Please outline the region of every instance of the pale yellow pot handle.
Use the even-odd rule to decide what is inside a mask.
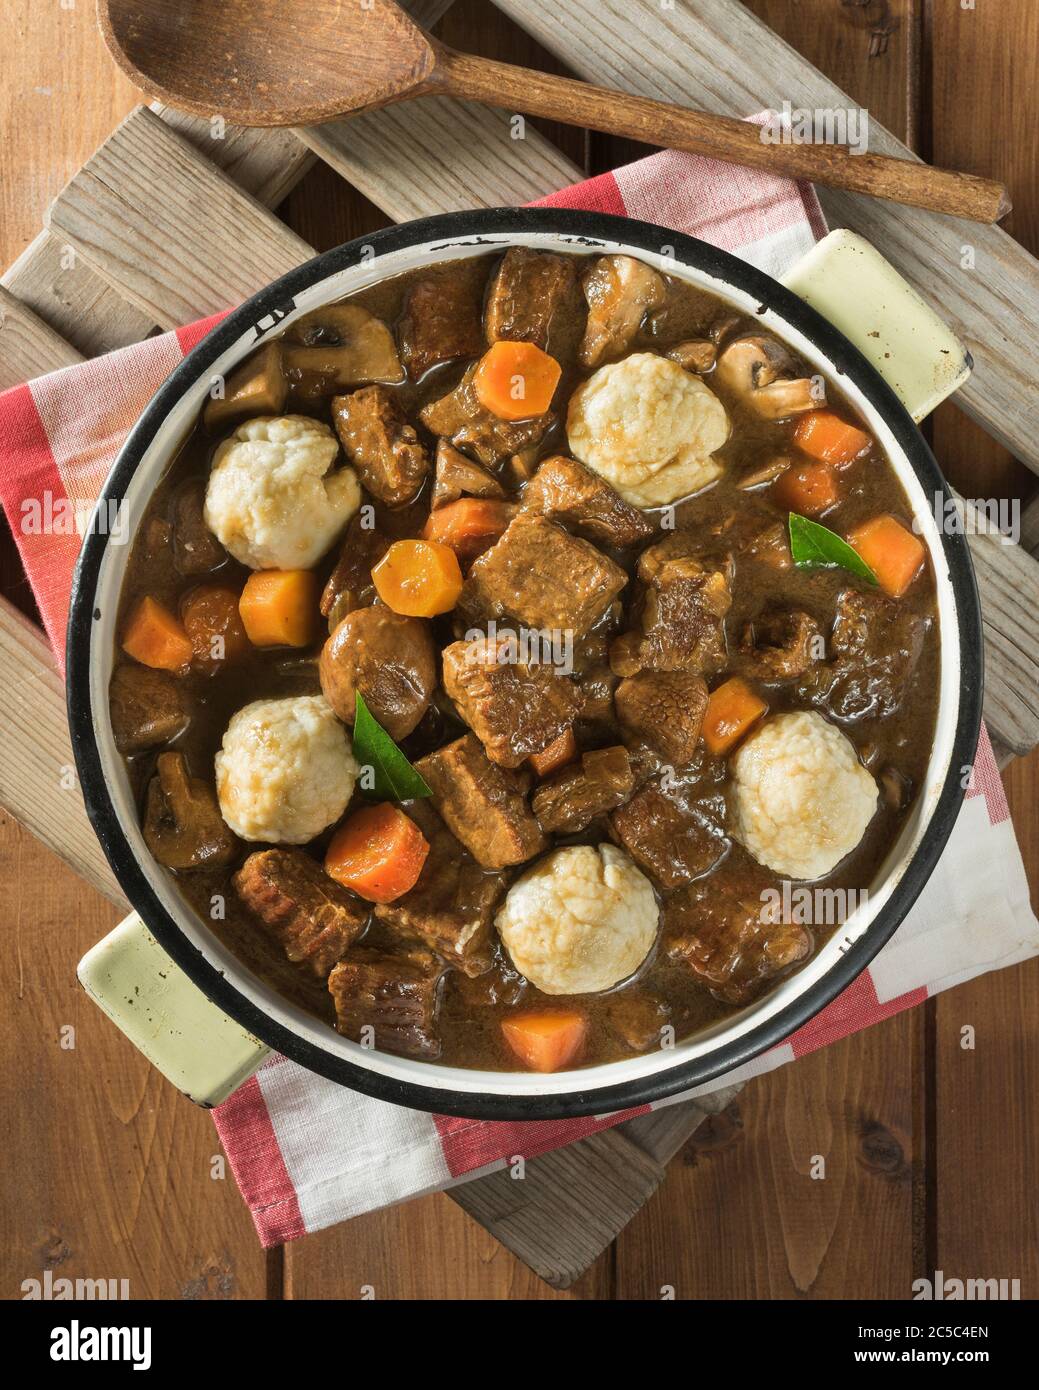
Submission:
[[[970,355],[963,343],[890,263],[865,239],[846,229],[837,229],[824,238],[784,276],[784,283],[838,328],[879,371],[918,423],[967,380],[972,368]]]
[[[78,966],[78,978],[89,995],[159,1071],[194,1102],[205,1107],[219,1104],[255,1072],[271,1051],[212,1003],[176,964],[136,914],[131,914],[83,957]]]

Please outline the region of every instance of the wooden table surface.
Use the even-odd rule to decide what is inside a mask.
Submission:
[[[0,815],[0,917],[3,922],[0,1105],[8,1180],[0,1212],[0,1292],[9,1299],[47,1266],[64,1276],[129,1278],[132,1296],[152,1298],[357,1298],[363,1285],[385,1298],[655,1298],[666,1285],[680,1298],[908,1298],[913,1280],[941,1268],[948,1277],[1020,1278],[1022,1298],[1039,1297],[1036,1177],[1039,1162],[1039,960],[984,978],[748,1085],[730,1109],[699,1132],[674,1162],[664,1186],[581,1281],[564,1295],[551,1291],[448,1200],[435,1195],[263,1254],[221,1154],[210,1118],[173,1091],[80,993],[73,974],[78,956],[113,925],[116,911],[10,819]],[[1024,0],[747,0],[749,7],[927,159],[1005,180],[1016,204],[1008,230],[1039,253],[1039,174],[1034,153],[1039,4]],[[0,264],[7,265],[34,238],[49,200],[139,98],[102,51],[89,0],[6,0],[0,18]],[[1032,496],[1037,481],[948,404],[933,421],[933,443],[950,479],[970,496]],[[322,250],[385,222],[381,214],[320,163],[293,193],[281,213],[301,235]],[[443,37],[458,47],[533,66],[558,67],[486,0],[460,0],[442,23]],[[1010,766],[1005,783],[1034,892],[1039,875],[1039,753]],[[632,157],[636,147],[605,137],[545,126],[570,157],[594,173]],[[33,603],[7,534],[0,543],[2,591],[31,612]],[[819,1155],[826,1157],[824,1180],[810,1176]],[[975,1031],[972,1051],[960,1046],[967,1025]]]

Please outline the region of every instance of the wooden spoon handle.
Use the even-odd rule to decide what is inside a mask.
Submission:
[[[917,161],[870,154],[855,155],[842,146],[826,144],[781,144],[762,141],[760,128],[740,119],[705,114],[578,81],[470,56],[436,45],[437,64],[426,90],[444,93],[710,157],[985,223],[999,221],[1012,206],[1004,185],[978,176],[936,168]]]

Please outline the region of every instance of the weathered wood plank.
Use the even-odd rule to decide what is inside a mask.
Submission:
[[[16,385],[34,376],[65,366],[73,365],[83,360],[82,355],[6,289],[0,286],[0,391]]]
[[[984,719],[997,738],[1016,755],[1026,754],[1039,743],[1039,562],[1020,545],[1005,545],[998,536],[978,529],[985,525],[975,505],[964,501],[964,513],[976,533],[968,537],[981,603],[985,649]],[[939,457],[948,462],[945,431],[938,435]]]
[[[652,0],[570,0],[564,5],[546,5],[537,0],[495,0],[496,4],[588,80],[725,114],[742,115],[789,100],[795,106],[847,108],[853,100],[736,0],[692,0],[666,9]],[[1033,256],[998,227],[983,227],[854,195],[821,188],[820,196],[831,224],[849,226],[874,242],[930,302],[937,303],[973,352],[978,370],[959,396],[961,407],[1032,468],[1039,472],[1039,442],[1034,385],[1039,376],[1039,345],[1033,327],[1039,320],[1039,268]],[[912,156],[907,147],[876,121],[870,121],[871,148],[878,153]],[[964,246],[974,247],[976,270],[963,270]]]
[[[44,229],[5,273],[0,283],[84,357],[89,358],[143,339],[155,328],[150,315],[129,302],[90,267],[67,240]],[[22,381],[32,375],[31,364],[20,365],[21,359],[9,355],[1,342],[6,375],[21,373]]]
[[[276,207],[314,164],[314,156],[300,141],[296,133],[288,129],[256,129],[222,124],[219,118],[207,121],[153,101],[149,108],[172,130],[217,167],[237,186],[269,208]]]
[[[525,1165],[520,1178],[511,1168],[501,1170],[451,1191],[448,1195],[553,1288],[568,1288],[585,1272],[658,1188],[666,1169],[618,1130],[595,1134],[569,1147],[557,1149]]]
[[[152,112],[142,107],[131,114],[68,184],[50,208],[48,223],[51,231],[68,239],[104,280],[114,285],[158,325],[168,329],[237,303],[314,253],[312,248],[178,136]]]
[[[44,633],[5,599],[0,599],[0,747],[4,749],[0,764],[0,806],[16,818],[90,884],[125,910],[126,901],[112,874],[86,814],[76,775],[65,709],[64,683]]]
[[[347,119],[297,131],[308,146],[396,222],[466,207],[521,204],[543,196],[582,177],[583,172],[528,124],[523,140],[511,139],[509,114],[471,103],[430,96]]]

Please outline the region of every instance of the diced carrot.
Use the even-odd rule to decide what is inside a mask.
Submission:
[[[202,584],[191,590],[181,601],[181,619],[192,645],[195,660],[215,670],[225,662],[240,659],[248,651],[250,644],[243,625],[239,610],[239,595],[234,589],[214,584]]]
[[[882,588],[892,597],[899,598],[922,570],[926,556],[924,543],[892,515],[882,514],[862,524],[848,536],[848,542],[871,568]]]
[[[557,361],[534,344],[529,342],[501,340],[493,344],[479,361],[473,376],[473,384],[477,398],[483,407],[498,418],[509,420],[525,419],[543,414],[549,409],[561,375],[561,366]]]
[[[702,725],[702,735],[709,752],[715,756],[725,755],[767,710],[767,704],[739,677],[732,677],[710,694]]]
[[[416,617],[431,617],[449,611],[456,605],[463,582],[456,552],[448,545],[436,540],[407,540],[395,541],[371,572],[374,585],[380,599],[397,614]]]
[[[794,441],[801,450],[818,460],[840,467],[846,466],[867,451],[873,445],[873,439],[868,433],[847,422],[830,410],[818,410],[802,415],[794,432]]]
[[[577,746],[572,727],[568,726],[566,730],[541,751],[529,755],[529,762],[536,775],[541,778],[573,761],[577,755]]]
[[[515,508],[507,502],[469,497],[465,497],[447,504],[431,513],[423,530],[423,538],[449,545],[461,560],[471,560],[490,547],[507,528]]]
[[[324,867],[329,876],[369,901],[385,904],[395,900],[415,886],[429,851],[429,844],[417,826],[402,810],[387,801],[358,811],[349,817],[332,838],[327,850]]]
[[[771,488],[771,496],[785,510],[811,517],[819,515],[833,507],[841,499],[833,466],[825,461],[803,465],[793,464],[782,473]]]
[[[249,575],[239,600],[239,612],[248,638],[256,647],[281,646],[304,647],[316,640],[318,629],[320,584],[312,571],[300,569],[257,571]]]
[[[518,1014],[502,1020],[502,1030],[506,1043],[529,1069],[543,1073],[558,1071],[575,1060],[585,1041],[588,1030],[588,1017],[579,1011],[552,1010]]]
[[[190,662],[193,652],[192,643],[182,623],[163,605],[151,596],[146,594],[134,607],[127,621],[122,642],[123,649],[134,659],[146,666],[171,671],[178,671]]]

